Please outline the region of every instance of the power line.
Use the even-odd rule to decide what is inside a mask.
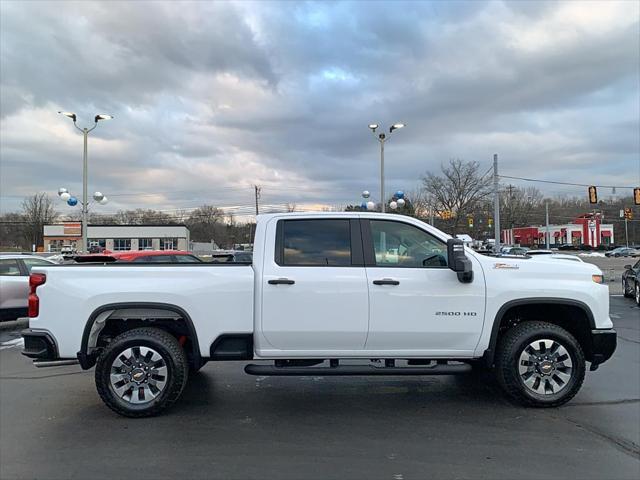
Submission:
[[[533,182],[573,186],[588,187],[593,186],[603,188],[630,189],[637,188],[632,186],[606,185],[583,184],[577,183],[565,182],[546,180],[536,179],[521,177],[503,175],[499,175],[500,178],[511,179]]]

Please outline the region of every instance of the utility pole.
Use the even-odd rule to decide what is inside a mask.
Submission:
[[[629,248],[628,231],[628,218],[626,214],[625,217],[625,231],[626,247]]]
[[[261,189],[262,188],[257,185],[254,185],[255,193],[255,210],[256,216],[259,215],[259,201]]]
[[[546,223],[546,228],[545,239],[546,247],[547,251],[550,247],[549,228],[549,207],[548,200],[546,200],[545,203]]]
[[[498,164],[498,155],[494,154],[493,160],[494,180],[494,209],[495,243],[495,253],[499,253],[500,249],[500,216],[499,193],[499,187]]]

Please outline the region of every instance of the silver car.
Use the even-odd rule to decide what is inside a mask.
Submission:
[[[48,266],[57,264],[53,261],[42,257],[37,256],[13,254],[14,255],[0,255],[0,321],[15,320],[15,319],[27,316],[29,288],[29,276],[31,269],[35,266]]]

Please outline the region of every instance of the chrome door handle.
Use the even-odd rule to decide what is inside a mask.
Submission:
[[[373,283],[375,285],[398,285],[401,283],[397,280],[386,278],[379,280],[374,280]]]
[[[291,285],[295,284],[295,281],[290,279],[284,278],[280,278],[278,279],[272,279],[268,280],[268,284],[273,285],[277,285],[282,284],[287,285]]]

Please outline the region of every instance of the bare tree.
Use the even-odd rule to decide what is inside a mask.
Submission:
[[[502,223],[505,228],[510,228],[530,225],[534,218],[534,215],[542,205],[544,196],[536,187],[520,188],[509,185],[501,191],[501,195],[500,203],[502,207],[501,212]]]
[[[451,159],[447,165],[442,165],[440,176],[428,171],[423,178],[423,188],[427,195],[431,195],[437,209],[452,213],[451,227],[453,234],[457,233],[461,224],[465,222],[466,216],[473,214],[478,204],[490,195],[492,178],[481,174],[479,170],[479,163],[474,161],[468,162],[458,159]]]
[[[295,212],[297,207],[297,204],[295,203],[288,203],[286,205],[285,204],[286,212]]]
[[[23,231],[23,235],[29,246],[34,245],[37,247],[43,246],[43,237],[44,225],[52,223],[55,221],[58,215],[53,206],[53,202],[46,193],[40,192],[24,199],[22,203],[22,211],[25,223]]]

